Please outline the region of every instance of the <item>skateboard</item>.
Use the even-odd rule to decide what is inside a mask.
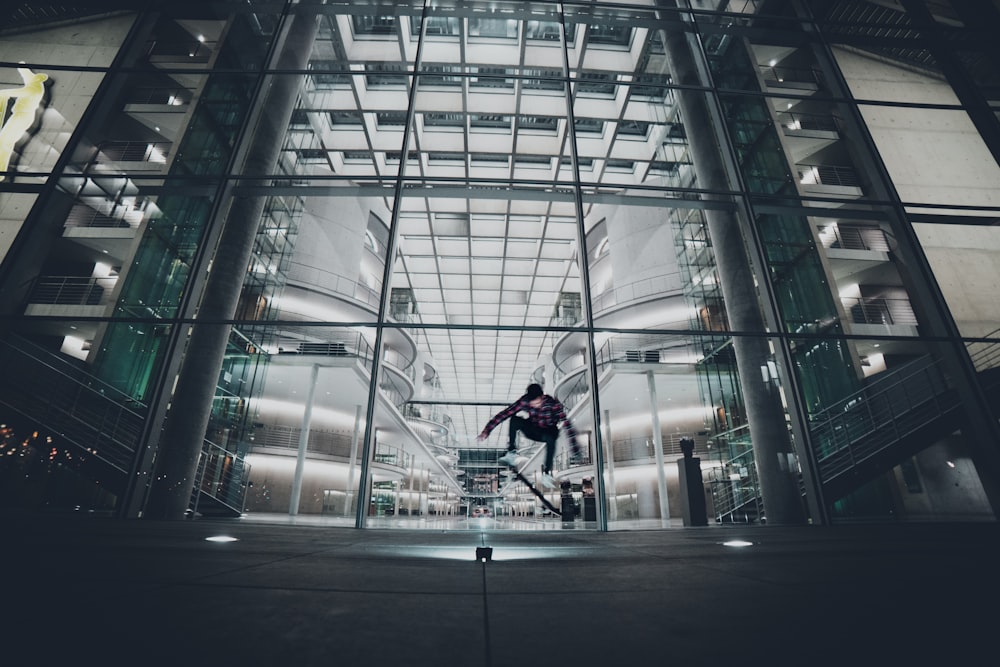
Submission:
[[[562,516],[562,512],[558,509],[546,498],[542,492],[538,489],[521,473],[519,469],[513,466],[509,466],[515,477],[526,485],[536,497],[538,497],[545,507],[551,512],[558,516]]]

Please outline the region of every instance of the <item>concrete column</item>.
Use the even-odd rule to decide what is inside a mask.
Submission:
[[[310,375],[310,382],[304,409],[303,417],[300,429],[296,463],[291,492],[289,507],[289,515],[294,516],[298,515],[304,472],[305,461],[311,425],[312,413],[318,379],[319,365],[313,363]]]
[[[414,482],[416,475],[416,469],[411,466],[410,472],[409,485],[407,501],[408,515],[413,517]]]
[[[706,209],[705,216],[714,251],[728,319],[733,331],[754,333],[761,332],[761,336],[736,336],[732,341],[746,409],[767,520],[768,524],[802,524],[805,518],[796,477],[780,467],[780,461],[786,461],[793,448],[780,397],[762,383],[760,368],[766,365],[770,355],[768,341],[763,336],[767,329],[759,305],[759,297],[739,218],[734,211]],[[711,123],[713,117],[706,94],[682,89],[676,94],[692,156],[699,187],[710,190],[732,190],[716,132]],[[666,30],[662,32],[667,63],[675,84],[699,87],[704,85],[685,32]],[[729,196],[716,197],[728,202]]]
[[[605,442],[607,446],[608,454],[605,461],[607,476],[607,485],[606,496],[608,507],[608,518],[612,521],[617,520],[618,516],[617,490],[614,476],[615,464],[613,453],[610,420],[610,412],[605,409],[604,414]]]
[[[267,195],[254,193],[235,196],[229,209],[198,311],[198,321],[192,329],[160,441],[156,470],[143,517],[163,519],[183,519],[194,487],[197,468],[230,333],[231,325],[211,323],[231,319],[236,311]],[[285,75],[272,78],[260,96],[261,114],[252,133],[242,175],[262,179],[247,185],[268,184],[267,174],[273,173],[298,95],[301,78]],[[317,30],[317,15],[293,15],[275,66],[279,70],[305,70]]]
[[[657,470],[657,479],[661,520],[664,527],[669,525],[670,514],[669,505],[661,427],[658,412],[658,402],[653,371],[646,371],[650,402],[650,410],[652,425],[653,444],[655,452],[655,463]]]
[[[428,476],[425,480],[424,474],[425,470],[421,467],[421,474],[419,483],[420,495],[420,510],[422,516],[427,516],[429,509],[429,495],[428,491],[429,487],[429,469],[427,472]]]
[[[351,505],[356,466],[356,462],[361,429],[361,424],[363,405],[357,405],[348,466],[348,474],[345,492],[345,496],[344,517],[349,516]]]

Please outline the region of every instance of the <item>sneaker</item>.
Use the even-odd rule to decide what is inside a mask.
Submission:
[[[499,463],[513,467],[516,465],[517,457],[516,451],[512,450],[509,451],[503,456],[499,458]]]
[[[547,489],[552,489],[556,488],[556,484],[552,476],[548,474],[543,473],[541,476],[541,485]]]

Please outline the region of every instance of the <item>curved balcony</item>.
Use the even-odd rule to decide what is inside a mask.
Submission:
[[[695,315],[684,300],[682,276],[678,270],[670,273],[643,279],[623,286],[609,289],[594,297],[592,305],[595,327],[645,328],[652,326],[675,329],[689,329]],[[577,366],[571,362],[576,358],[581,364],[587,348],[586,333],[582,331],[568,331],[557,340],[553,348],[552,359],[557,369],[567,371]]]
[[[309,335],[309,341],[291,337],[297,330],[284,329],[285,336],[269,346],[272,352],[270,360],[273,365],[290,366],[353,367],[357,362],[367,369],[371,368],[374,358],[374,350],[365,335],[351,329],[316,329],[306,328],[304,333]],[[382,357],[385,371],[380,387],[392,403],[398,407],[413,398],[415,391],[415,372],[412,364],[401,368],[398,363],[406,363],[407,358],[389,347],[387,342],[386,354]],[[412,340],[402,332],[396,331],[396,336],[412,344]]]
[[[258,428],[249,444],[248,451],[258,456],[270,455],[280,457],[296,456],[302,429],[292,426],[270,425]],[[327,461],[346,465],[350,463],[352,440],[351,435],[341,432],[310,429],[307,448],[307,459]],[[372,466],[378,481],[398,480],[403,478],[412,466],[414,457],[401,448],[383,443],[376,443],[372,462]]]
[[[288,268],[287,282],[280,295],[274,298],[275,317],[309,322],[324,321],[371,321],[374,326],[378,310],[380,296],[378,291],[355,280],[319,268],[292,262]],[[417,343],[406,330],[395,328],[385,328],[382,336],[386,347],[386,360],[404,371],[411,368],[417,358]],[[305,327],[302,332],[304,338],[311,337],[310,328]]]
[[[322,297],[332,298],[337,301],[337,309],[342,311],[346,320],[372,319],[377,314],[380,303],[379,286],[373,287],[362,284],[356,279],[345,276],[314,266],[292,261],[287,266],[285,291],[300,292],[299,299],[307,299],[303,304],[294,299],[287,308],[291,313],[301,315],[308,319],[314,319],[313,310],[329,311],[331,305],[321,302]],[[282,310],[286,310],[286,306],[281,305]]]

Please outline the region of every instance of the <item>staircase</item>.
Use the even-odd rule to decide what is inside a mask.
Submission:
[[[844,496],[956,429],[962,409],[957,391],[948,385],[939,363],[927,355],[910,362],[896,370],[882,374],[865,388],[815,415],[811,421],[810,431],[817,469],[827,500],[832,501]]]
[[[118,495],[124,491],[141,439],[146,417],[146,406],[95,378],[84,369],[15,335],[0,341],[0,365],[8,377],[17,378],[17,382],[0,383],[0,405],[10,409],[53,436],[60,446],[71,446],[88,475],[106,487],[109,492]],[[191,504],[194,512],[208,516],[240,516],[243,507],[249,470],[244,458],[206,440],[199,462],[197,477]]]
[[[819,477],[827,502],[832,502],[859,488],[958,428],[963,410],[957,391],[948,385],[940,364],[928,355],[879,376],[864,388],[814,416],[809,427]],[[752,449],[728,461],[705,481],[712,490],[716,521],[746,523],[765,520],[757,482]],[[1000,400],[1000,345],[990,345],[980,349],[969,349],[981,382],[988,395]]]
[[[753,451],[749,449],[742,454],[725,463],[722,467],[711,468],[705,472],[710,476],[704,481],[712,494],[712,512],[717,523],[731,523],[748,524],[764,521],[763,508]]]
[[[218,517],[239,517],[244,507],[250,468],[243,456],[229,451],[207,440],[203,444],[190,504],[191,512],[195,515]]]
[[[0,384],[0,404],[42,427],[62,444],[70,444],[87,464],[88,472],[107,486],[110,492],[119,493],[125,483],[141,438],[145,417],[145,406],[91,376],[84,370],[62,358],[17,337],[11,336],[0,341],[0,365],[7,377],[18,379]]]

